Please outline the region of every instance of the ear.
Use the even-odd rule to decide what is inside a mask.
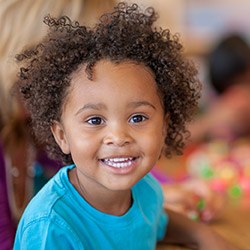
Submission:
[[[62,124],[60,122],[56,121],[54,121],[50,128],[51,128],[51,130],[55,140],[61,149],[64,154],[70,154],[70,149],[68,141]]]
[[[164,153],[166,147],[165,142],[165,138],[166,138],[169,125],[169,119],[170,121],[169,114],[166,114],[164,117],[164,123],[162,131],[162,146],[161,153],[158,159],[159,160],[163,154],[163,151]]]
[[[164,120],[163,134],[164,140],[165,138],[166,137],[169,125],[170,115],[167,113],[166,115],[165,113]]]

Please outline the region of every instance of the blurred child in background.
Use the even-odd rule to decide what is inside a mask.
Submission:
[[[208,75],[212,86],[217,94],[211,102],[203,114],[191,123],[189,129],[191,133],[191,142],[195,143],[215,139],[221,139],[229,142],[241,137],[250,135],[250,48],[246,39],[241,34],[228,34],[227,36],[223,37],[209,54],[208,57]]]

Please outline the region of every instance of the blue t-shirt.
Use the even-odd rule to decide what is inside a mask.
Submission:
[[[97,210],[93,207],[81,196],[70,182],[68,176],[68,170],[74,168],[74,165],[62,168],[42,189],[32,200],[27,207],[19,223],[14,244],[14,250],[23,249],[34,250],[55,249],[90,249],[97,250],[101,249],[108,250],[131,250],[146,250],[155,249],[156,242],[164,237],[166,230],[167,220],[167,216],[163,209],[163,197],[161,188],[156,180],[149,174],[132,187],[132,191],[133,203],[130,209],[123,216],[117,216],[106,214]]]

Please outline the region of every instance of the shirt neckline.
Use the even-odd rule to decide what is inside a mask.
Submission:
[[[77,204],[79,208],[81,213],[87,213],[91,218],[99,223],[102,223],[109,224],[109,226],[127,226],[132,222],[133,222],[138,213],[138,207],[136,197],[136,190],[134,187],[131,189],[133,202],[132,205],[126,213],[120,216],[113,215],[102,212],[98,210],[91,205],[82,197],[71,183],[69,179],[68,172],[68,171],[72,169],[76,166],[74,165],[69,165],[71,166],[66,166],[62,171],[60,177],[64,185],[68,191],[69,192],[66,192],[70,197]]]

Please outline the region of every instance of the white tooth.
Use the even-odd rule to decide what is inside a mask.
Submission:
[[[104,160],[107,162],[107,161],[112,162],[119,162],[128,161],[129,159],[133,159],[131,158],[109,158]]]
[[[116,168],[120,168],[127,167],[131,165],[132,165],[133,159],[133,157],[126,157],[122,158],[108,158],[104,159],[104,161],[106,164]]]
[[[109,161],[108,163],[107,161],[107,164],[113,167],[117,168],[121,168],[130,166],[132,164],[131,160],[130,162],[123,162],[117,163]]]

